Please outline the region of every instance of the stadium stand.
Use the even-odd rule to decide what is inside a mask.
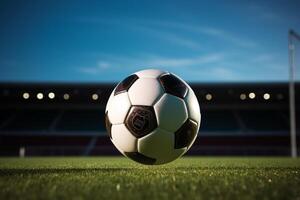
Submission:
[[[9,117],[14,119],[9,121],[11,122],[10,123],[6,123],[2,128],[2,130],[7,131],[11,131],[20,132],[21,135],[23,131],[31,132],[29,131],[38,132],[47,131],[51,124],[54,118],[58,113],[58,111],[57,110],[47,109],[28,109],[24,110],[10,111],[14,115]]]
[[[106,102],[115,84],[33,84],[1,83],[0,88],[0,155],[4,156],[13,155],[18,156],[20,148],[24,148],[27,155],[107,155],[118,154],[106,134],[104,122],[104,111]],[[290,153],[288,90],[288,83],[226,83],[216,84],[191,84],[200,102],[202,117],[202,121],[199,136],[188,154],[192,155],[286,155]],[[300,84],[296,83],[296,92],[297,116],[300,114],[299,105]],[[300,116],[297,120],[297,131],[299,134],[300,122]],[[300,142],[298,136],[298,147]]]
[[[235,118],[234,113],[231,111],[225,110],[221,111],[215,110],[211,111],[209,110],[205,111],[206,110],[202,111],[202,115],[203,121],[201,125],[202,126],[202,130],[206,132],[216,132],[216,131],[220,132],[224,132],[224,133],[228,132],[231,134],[235,132],[239,131],[239,127],[236,119]]]
[[[56,130],[61,131],[80,131],[78,132],[84,131],[88,131],[86,132],[92,131],[100,133],[104,133],[105,132],[104,119],[104,114],[103,116],[104,110],[102,109],[83,109],[79,110],[68,110],[63,113],[56,127]]]
[[[271,134],[280,133],[286,133],[289,128],[288,113],[274,110],[251,110],[249,111],[240,111],[240,116],[244,123],[247,128],[248,132],[262,131],[266,132],[270,132]]]

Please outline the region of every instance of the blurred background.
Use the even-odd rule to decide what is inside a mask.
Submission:
[[[300,78],[300,43],[297,31],[300,31],[300,2],[295,0],[283,1],[162,1],[30,1],[2,0],[0,4],[0,156],[83,155],[119,155],[107,136],[104,124],[104,109],[111,91],[123,78],[136,71],[148,68],[155,68],[170,71],[180,76],[192,86],[200,103],[202,120],[198,138],[188,155],[291,155],[291,141],[300,145],[299,134],[300,125],[299,108]],[[291,140],[291,112],[296,114],[295,123],[298,136]],[[295,92],[295,106],[290,107],[290,92]],[[290,66],[295,66],[294,78],[290,81]],[[292,28],[296,32],[289,32]]]

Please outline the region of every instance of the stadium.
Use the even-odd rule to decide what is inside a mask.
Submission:
[[[116,84],[25,84],[21,87],[17,84],[1,84],[1,91],[2,95],[1,102],[1,154],[5,156],[19,156],[21,149],[25,155],[32,156],[68,155],[72,156],[79,155],[118,155],[106,132],[104,121],[105,107],[109,96]],[[195,84],[191,85],[201,103],[201,110],[203,119],[198,139],[188,154],[193,155],[266,155],[286,156],[290,155],[290,150],[288,84],[284,83],[275,83],[271,84],[261,83],[230,83],[226,84]],[[298,96],[300,87],[297,83],[296,92]],[[297,124],[299,128],[299,118]]]
[[[188,3],[178,1],[170,2],[96,2],[85,3],[80,1],[70,4],[66,2],[4,1],[0,3],[0,23],[3,33],[0,38],[0,117],[0,199],[286,199],[300,199],[300,162],[298,156],[300,152],[300,88],[299,75],[300,47],[298,2],[289,0],[284,7],[278,2],[202,2],[192,1]],[[201,112],[200,130],[192,147],[179,159],[164,165],[143,165],[132,161],[121,154],[113,143],[106,127],[106,105],[114,89],[126,76],[147,68],[159,69],[172,72],[186,80],[198,99]]]

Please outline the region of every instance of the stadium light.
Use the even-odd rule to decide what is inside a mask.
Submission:
[[[44,96],[43,93],[38,93],[37,95],[37,99],[42,100]]]
[[[52,92],[51,91],[48,95],[48,96],[50,99],[54,99],[55,98],[55,94]]]
[[[241,100],[245,100],[247,96],[245,95],[247,94],[242,93],[241,95],[240,93],[240,98]]]
[[[254,99],[256,96],[254,92],[250,92],[252,93],[249,93],[249,97],[250,99]]]
[[[265,93],[263,96],[263,97],[265,100],[269,100],[270,98],[270,94],[269,93]]]
[[[92,97],[92,99],[96,101],[97,99],[98,101],[99,95],[97,94],[93,94]]]
[[[26,93],[22,93],[24,94],[22,95],[24,99],[29,99],[30,96],[29,93],[25,92]]]
[[[70,96],[69,94],[65,93],[63,96],[63,97],[65,100],[69,100]]]
[[[207,98],[205,99],[209,101],[212,100],[212,95],[208,93],[208,95],[207,93],[205,97]]]

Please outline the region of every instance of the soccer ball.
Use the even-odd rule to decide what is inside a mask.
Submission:
[[[159,70],[149,69],[134,73],[126,78],[118,84],[111,94],[106,106],[105,115],[105,120],[107,131],[112,142],[119,151],[125,156],[139,163],[152,165],[168,163],[182,156],[192,145],[196,138],[200,125],[201,116],[200,109],[197,99],[193,91],[187,83],[174,74]]]

